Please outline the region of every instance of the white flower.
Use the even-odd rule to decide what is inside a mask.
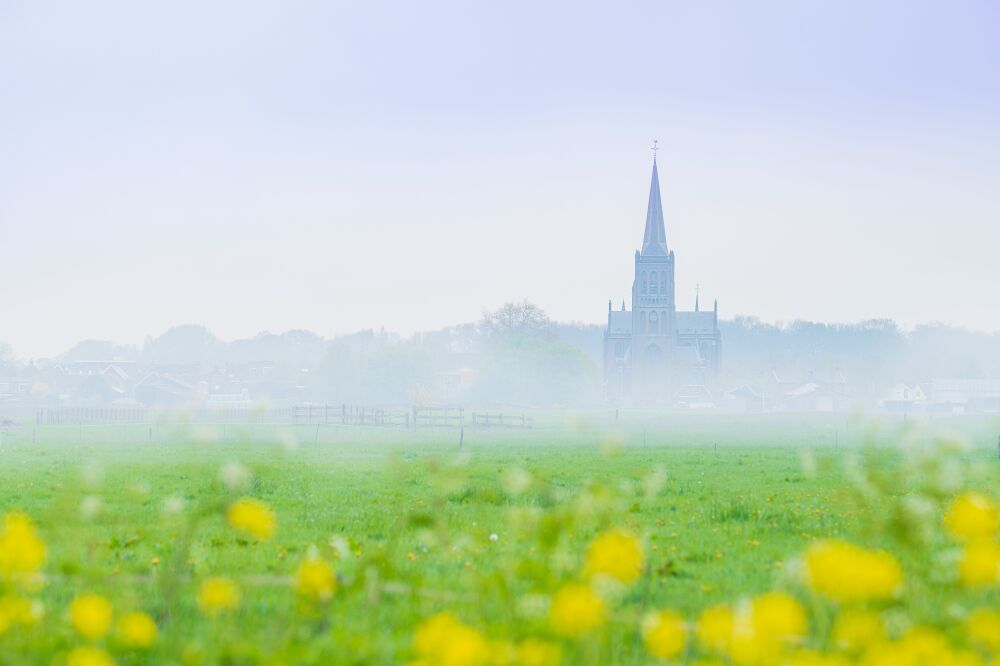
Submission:
[[[250,482],[251,474],[249,470],[238,462],[232,461],[223,466],[220,473],[220,477],[225,486],[231,491],[236,492],[244,490]]]
[[[495,533],[491,533],[489,537],[490,541],[494,542],[498,541],[498,535]]]

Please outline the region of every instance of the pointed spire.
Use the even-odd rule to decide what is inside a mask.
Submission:
[[[622,300],[621,311],[623,312],[627,311],[626,310],[625,300],[624,299]]]
[[[658,148],[655,141],[653,149],[654,156],[652,173],[642,251],[641,255],[666,255],[668,251],[666,241],[657,165],[656,160],[656,152]]]
[[[695,308],[695,312],[699,312],[699,305],[700,289],[700,285],[696,285],[696,295]]]

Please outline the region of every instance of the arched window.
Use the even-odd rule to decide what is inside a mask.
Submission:
[[[647,274],[644,270],[640,275],[641,285],[641,293],[646,295],[647,291]]]
[[[649,293],[653,294],[657,293],[657,271],[652,271],[649,275]]]
[[[639,322],[639,327],[640,333],[645,333],[647,329],[647,315],[645,311],[640,313]]]
[[[652,311],[649,315],[649,333],[659,333],[659,317],[657,311]]]
[[[660,276],[660,292],[666,294],[667,292],[667,272],[663,271]]]

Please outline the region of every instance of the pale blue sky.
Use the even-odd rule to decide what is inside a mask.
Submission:
[[[619,304],[630,288],[633,252],[641,240],[652,138],[659,139],[668,242],[677,254],[678,300],[689,307],[698,282],[706,299],[719,297],[722,315],[753,314],[768,320],[894,318],[906,325],[937,320],[983,329],[1000,330],[1000,5],[994,2],[351,2],[57,2],[0,0],[0,245],[2,260],[0,336],[22,356],[55,354],[84,336],[138,343],[176,323],[203,323],[225,339],[301,327],[328,335],[382,325],[405,333],[475,319],[484,308],[527,297],[561,320],[601,321],[609,297]]]

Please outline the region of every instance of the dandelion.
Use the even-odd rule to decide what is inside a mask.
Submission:
[[[89,646],[82,646],[73,649],[67,656],[66,662],[67,666],[114,666],[115,662],[108,653],[101,649]]]
[[[585,574],[589,576],[600,575],[608,576],[626,584],[632,584],[640,575],[645,563],[645,555],[639,540],[629,532],[618,530],[612,530],[598,535],[591,543],[586,552]]]
[[[731,607],[725,604],[721,604],[703,610],[698,619],[696,629],[696,637],[699,644],[705,651],[720,654],[727,654],[730,648],[734,622],[734,615]]]
[[[106,635],[111,625],[112,615],[112,607],[109,601],[101,595],[90,593],[84,593],[76,597],[69,606],[69,614],[72,625],[80,636],[89,640],[97,640]]]
[[[565,637],[578,637],[597,628],[603,624],[606,618],[606,611],[604,602],[586,585],[578,583],[569,583],[560,588],[552,599],[549,615],[550,623],[554,632]]]
[[[962,540],[982,539],[995,536],[1000,529],[1000,508],[993,499],[981,493],[971,491],[958,496],[951,504],[944,517],[944,523],[950,534],[956,538]]]
[[[424,620],[415,632],[413,642],[414,650],[424,663],[436,666],[481,666],[487,664],[490,654],[489,644],[479,631],[462,623],[451,613],[441,613]]]
[[[883,551],[867,550],[837,539],[827,539],[813,545],[806,551],[805,562],[807,581],[813,590],[837,602],[844,603],[892,598],[898,591],[903,581],[902,570],[897,560],[890,554]]]
[[[120,642],[126,647],[134,649],[142,649],[150,647],[156,640],[158,632],[155,621],[146,613],[139,611],[135,611],[126,614],[119,619],[117,627]]]
[[[1000,545],[993,541],[979,539],[969,542],[965,546],[958,564],[958,574],[962,583],[970,587],[978,587],[991,586],[1000,582]]]
[[[238,607],[240,600],[240,593],[235,584],[227,578],[219,577],[211,577],[204,580],[199,587],[197,598],[198,605],[202,612],[210,616],[218,615],[223,612]]]
[[[673,611],[659,611],[647,615],[642,622],[642,634],[645,647],[649,654],[660,659],[669,659],[674,658],[681,654],[685,646],[687,638],[687,628],[683,619],[679,614]]]
[[[41,608],[40,604],[14,594],[8,594],[0,598],[0,637],[15,624],[29,625],[41,618]]]
[[[881,617],[877,612],[867,609],[848,609],[838,615],[834,621],[832,632],[832,639],[835,646],[839,649],[854,653],[860,651],[885,639],[885,627]]]
[[[964,624],[965,632],[971,642],[979,645],[994,653],[1000,653],[1000,612],[985,608],[979,608],[970,613]]]
[[[4,515],[0,532],[0,575],[19,575],[35,573],[40,569],[46,558],[46,545],[38,535],[30,518],[25,514],[18,511],[14,511]]]
[[[264,541],[270,539],[276,529],[276,518],[274,513],[264,502],[251,498],[242,498],[233,503],[227,511],[227,517],[231,526],[250,535],[255,538]]]
[[[295,576],[295,590],[302,598],[314,603],[328,601],[333,595],[337,588],[337,580],[334,572],[328,563],[316,556],[309,556],[299,566]]]

